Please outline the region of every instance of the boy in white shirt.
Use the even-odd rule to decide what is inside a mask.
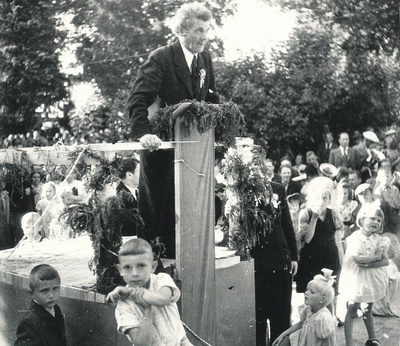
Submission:
[[[129,340],[136,346],[162,346],[187,346],[192,345],[187,338],[176,303],[180,297],[180,292],[170,276],[166,273],[152,274],[157,266],[150,244],[143,239],[138,238],[130,240],[123,245],[119,252],[119,263],[118,268],[127,286],[123,287],[118,287],[108,295],[107,299],[118,303],[115,313],[119,332],[126,334]]]

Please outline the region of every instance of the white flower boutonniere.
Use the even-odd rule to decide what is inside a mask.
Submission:
[[[200,69],[199,73],[200,81],[200,88],[202,88],[204,84],[206,75],[206,70],[204,69]]]
[[[279,205],[280,205],[281,201],[279,201],[279,197],[278,195],[274,193],[272,196],[271,201],[272,204],[275,209],[278,209]]]

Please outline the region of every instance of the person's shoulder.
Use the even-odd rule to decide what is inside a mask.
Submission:
[[[168,273],[161,272],[157,274],[152,274],[151,277],[152,281],[155,282],[166,282],[173,283],[173,279],[172,278]]]
[[[280,192],[284,191],[284,187],[283,184],[280,183],[276,181],[270,181],[271,186],[274,192]]]
[[[166,56],[179,49],[181,50],[181,48],[179,42],[180,41],[175,41],[175,42],[169,45],[162,46],[155,49],[150,53],[149,57],[155,57],[162,56]]]
[[[333,154],[340,152],[340,148],[338,146],[334,148],[332,148],[331,153],[335,153]]]
[[[350,153],[358,151],[360,149],[356,149],[355,147],[348,147],[348,152]]]

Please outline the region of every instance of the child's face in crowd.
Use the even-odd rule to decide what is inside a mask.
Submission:
[[[370,216],[365,218],[364,220],[362,229],[364,234],[368,236],[373,233],[375,233],[379,231],[381,229],[382,225],[382,220],[379,216],[375,215],[374,216]]]
[[[41,178],[39,173],[36,173],[32,175],[32,183],[35,187],[36,186],[40,183]]]
[[[305,305],[310,305],[308,306],[314,307],[322,304],[324,299],[320,291],[319,291],[317,286],[312,282],[312,281],[308,283],[306,291],[304,297],[304,301]]]
[[[348,189],[344,188],[342,192],[343,198],[343,202],[347,202],[345,201],[349,200],[349,193]]]
[[[32,293],[33,299],[40,305],[46,308],[52,308],[57,302],[59,298],[60,292],[60,278],[56,278],[51,280],[38,280]]]
[[[294,213],[298,212],[300,208],[300,204],[299,201],[293,201],[288,204],[290,212],[293,213]]]
[[[151,273],[156,269],[157,262],[153,260],[153,254],[148,252],[143,254],[133,255],[120,256],[119,261],[119,270],[124,280],[128,286],[133,287],[143,287],[149,282]]]
[[[53,186],[51,185],[47,186],[47,187],[45,191],[45,195],[47,199],[47,200],[51,201],[55,195],[55,190]]]
[[[36,220],[31,218],[29,218],[21,221],[21,227],[23,231],[25,236],[29,239],[30,239],[34,238],[35,230],[35,229],[34,225]]]

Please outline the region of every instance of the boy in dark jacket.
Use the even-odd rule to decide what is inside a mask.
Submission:
[[[45,264],[41,264],[33,268],[30,274],[29,281],[29,291],[33,298],[30,308],[19,323],[17,330],[17,339],[14,346],[67,346],[65,334],[64,318],[57,303],[60,293],[60,277],[56,269],[49,265]]]

